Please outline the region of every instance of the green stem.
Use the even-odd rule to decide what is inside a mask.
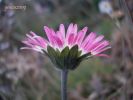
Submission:
[[[67,100],[67,82],[68,70],[65,69],[61,71],[61,100]]]

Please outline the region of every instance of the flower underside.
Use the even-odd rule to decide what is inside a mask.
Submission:
[[[90,55],[92,54],[88,53],[81,56],[81,51],[78,50],[78,45],[74,45],[76,46],[73,46],[70,50],[68,46],[66,47],[61,51],[60,52],[57,48],[56,50],[54,49],[50,46],[47,47],[47,51],[49,52],[45,52],[46,54],[47,55],[48,55],[51,60],[56,66],[57,68],[62,69],[72,69],[70,70],[74,69],[79,65],[82,60],[86,58]]]
[[[22,42],[27,45],[21,49],[30,49],[34,50],[38,52],[45,53],[51,60],[59,69],[75,69],[80,63],[83,59],[88,58],[92,56],[104,56],[108,57],[108,55],[104,54],[102,54],[102,52],[110,48],[111,48],[108,41],[107,40],[103,40],[104,36],[103,35],[97,36],[96,33],[92,32],[88,35],[86,37],[87,27],[84,27],[82,30],[78,31],[77,24],[70,24],[66,32],[65,33],[65,28],[63,24],[61,24],[58,31],[55,32],[53,29],[46,26],[44,28],[45,32],[47,36],[48,40],[40,36],[39,36],[33,32],[30,32],[30,34],[27,34],[27,38]]]

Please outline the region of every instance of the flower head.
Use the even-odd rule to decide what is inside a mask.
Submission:
[[[84,27],[82,30],[78,31],[78,29],[77,24],[70,24],[67,30],[65,30],[65,28],[63,24],[62,23],[59,27],[59,30],[55,32],[53,29],[46,26],[44,26],[44,30],[46,34],[48,39],[42,38],[44,37],[39,36],[33,32],[29,32],[31,33],[26,35],[28,37],[23,41],[22,41],[25,45],[26,43],[26,47],[22,47],[21,49],[31,49],[39,52],[44,53],[48,56],[49,56],[51,60],[56,66],[57,67],[61,69],[74,69],[79,65],[82,60],[93,56],[106,56],[107,58],[107,55],[102,53],[104,51],[110,48],[111,48],[108,41],[103,39],[104,37],[103,35],[97,36],[96,33],[92,32],[88,35],[86,35],[87,29],[87,27]]]

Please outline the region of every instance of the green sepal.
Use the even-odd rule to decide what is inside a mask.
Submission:
[[[60,52],[56,52],[51,46],[48,46],[47,49],[48,54],[51,60],[56,66],[60,66],[60,64],[59,61],[60,63],[59,58]]]
[[[81,50],[79,51],[78,52],[78,56],[79,58],[82,52]]]
[[[78,46],[79,45],[74,45],[76,46],[73,46],[70,50],[68,46],[64,48],[61,52],[57,49],[56,50],[50,46],[47,47],[47,52],[44,53],[47,55],[48,55],[53,63],[54,65],[55,63],[56,67],[62,70],[64,69],[68,69],[72,70],[76,68],[77,68],[81,61],[85,59],[86,58],[91,54],[89,53],[85,54],[81,56],[82,51],[79,51]]]
[[[89,53],[87,53],[79,57],[78,60],[81,61],[85,59],[89,56],[91,55],[90,51]]]
[[[77,65],[77,60],[79,52],[78,51],[78,45],[76,45],[72,47],[69,52],[67,58],[67,65],[69,68],[70,69],[74,69]]]
[[[67,70],[66,66],[67,67],[66,65],[68,53],[69,53],[69,47],[65,47],[62,51],[60,55],[60,61],[62,62],[64,69],[66,68]]]

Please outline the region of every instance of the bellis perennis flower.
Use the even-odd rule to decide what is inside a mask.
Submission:
[[[96,33],[92,32],[88,35],[86,35],[87,29],[87,27],[85,27],[81,30],[78,31],[78,29],[77,24],[70,24],[67,30],[65,30],[65,28],[63,24],[61,24],[58,31],[54,31],[53,29],[46,26],[44,26],[44,30],[47,36],[48,40],[40,36],[39,36],[33,32],[31,32],[25,36],[27,36],[27,38],[23,41],[22,41],[25,45],[26,43],[26,47],[22,47],[21,49],[31,49],[46,54],[56,66],[57,68],[62,69],[74,69],[79,65],[82,60],[93,56],[104,56],[109,57],[105,54],[102,54],[102,52],[110,48],[111,48],[108,41],[103,39],[105,37],[102,35],[97,36]]]

